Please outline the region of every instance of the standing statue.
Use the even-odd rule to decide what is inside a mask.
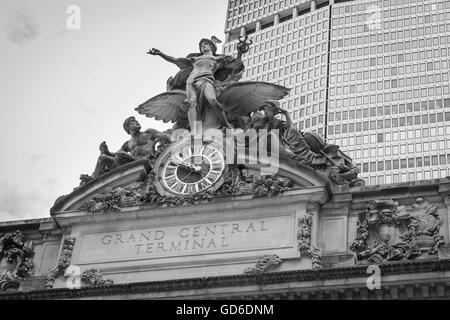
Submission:
[[[105,142],[100,143],[100,154],[92,178],[96,178],[106,172],[133,161],[143,159],[149,159],[155,156],[156,149],[155,149],[157,142],[170,142],[170,135],[158,131],[154,129],[148,129],[143,132],[140,131],[141,127],[138,121],[134,117],[130,117],[125,120],[123,126],[124,130],[131,136],[131,139],[123,144],[120,150],[115,153],[110,152]]]
[[[175,128],[198,129],[193,126],[201,120],[203,130],[211,128],[231,128],[230,119],[238,119],[242,117],[248,117],[265,101],[269,99],[279,100],[287,95],[290,89],[270,83],[260,82],[238,82],[244,72],[244,66],[241,59],[242,55],[248,51],[251,43],[246,37],[240,38],[237,47],[238,52],[236,57],[217,54],[217,48],[216,44],[220,42],[215,36],[210,39],[202,39],[199,44],[200,53],[189,55],[185,58],[176,58],[163,54],[159,49],[151,49],[147,54],[158,55],[167,61],[176,65],[181,69],[174,78],[169,79],[168,91],[152,98],[136,108],[138,112],[165,122],[175,122]],[[186,90],[181,90],[185,86]]]
[[[186,92],[187,97],[185,102],[188,106],[188,112],[187,112],[190,128],[193,128],[196,121],[215,121],[206,118],[208,114],[215,114],[218,121],[217,125],[232,128],[227,119],[224,108],[217,98],[216,93],[219,82],[225,82],[231,75],[235,75],[244,69],[241,59],[243,53],[240,49],[236,58],[216,54],[217,50],[216,43],[221,43],[215,36],[210,39],[202,39],[199,44],[200,55],[191,54],[186,58],[174,58],[164,54],[159,49],[153,49],[147,53],[154,55],[158,55],[166,60],[179,66],[181,70],[175,77],[175,83],[177,87],[181,87],[186,77]],[[212,113],[205,112],[207,107],[211,108]]]

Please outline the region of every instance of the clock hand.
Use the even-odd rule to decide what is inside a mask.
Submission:
[[[178,164],[180,165],[191,169],[195,169],[193,170],[198,171],[202,169],[202,167],[201,166],[197,166],[191,163],[192,162],[187,162],[183,161]]]
[[[209,170],[207,168],[203,167],[200,167],[202,168],[198,171],[196,172],[200,172],[199,173],[202,177],[203,178],[205,177]]]
[[[201,165],[200,167],[188,162],[182,162],[182,166],[183,165],[190,168],[195,170],[196,171],[200,170],[201,169]]]
[[[184,180],[190,176],[193,172],[197,172],[196,171],[192,171],[190,172],[183,178]]]
[[[183,161],[179,161],[174,159],[171,159],[171,163],[175,164],[176,166],[180,166],[188,169],[192,169],[197,170],[197,169],[198,168],[193,165],[189,163]]]

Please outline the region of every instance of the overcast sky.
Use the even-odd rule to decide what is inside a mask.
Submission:
[[[215,35],[223,41],[227,0],[77,0],[0,0],[0,143],[2,151],[0,171],[0,221],[45,217],[49,217],[49,210],[58,196],[70,193],[79,183],[79,174],[92,174],[99,153],[98,148],[100,142],[106,141],[111,151],[116,151],[128,138],[122,127],[123,120],[129,116],[136,116],[144,129],[152,127],[161,130],[171,126],[138,115],[134,108],[151,97],[164,91],[167,78],[176,73],[177,69],[160,58],[145,53],[152,46],[174,56],[185,56],[189,53],[198,51],[198,40]],[[66,13],[71,4],[80,7],[81,28],[69,30],[67,20],[74,17],[73,12]]]

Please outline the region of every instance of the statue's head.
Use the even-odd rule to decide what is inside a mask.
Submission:
[[[259,110],[263,110],[265,115],[266,116],[270,117],[274,116],[279,113],[280,104],[278,101],[274,100],[267,100],[262,106],[257,109]]]
[[[217,43],[221,43],[222,41],[217,38],[218,37],[212,36],[211,39],[209,39],[205,38],[200,40],[199,45],[200,52],[203,53],[207,50],[209,50],[215,55],[217,51]]]
[[[217,51],[217,47],[213,41],[209,39],[201,39],[199,43],[199,48],[201,53],[203,53],[208,50],[209,50],[215,55]]]
[[[142,128],[141,127],[138,121],[133,116],[128,118],[124,121],[123,126],[124,130],[129,134],[134,131],[138,131]]]

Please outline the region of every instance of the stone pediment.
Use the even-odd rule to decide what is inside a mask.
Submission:
[[[85,183],[76,188],[69,194],[58,198],[51,210],[52,215],[68,211],[117,212],[122,208],[139,205],[156,205],[164,207],[174,205],[185,205],[202,203],[228,197],[250,195],[256,198],[282,195],[284,191],[321,187],[325,187],[333,182],[322,174],[308,166],[283,155],[279,160],[278,172],[274,175],[268,176],[261,176],[257,174],[261,164],[248,164],[232,169],[222,186],[217,189],[190,196],[171,196],[159,195],[153,186],[153,181],[155,177],[155,173],[149,161],[143,160],[132,162],[115,169]]]
[[[135,182],[142,181],[146,176],[150,168],[147,160],[140,160],[122,166],[104,174],[74,189],[70,194],[61,196],[56,200],[54,206],[49,210],[52,215],[57,212],[64,211],[78,210],[83,203],[93,198],[94,195],[103,192],[105,189],[110,188],[122,187]]]

